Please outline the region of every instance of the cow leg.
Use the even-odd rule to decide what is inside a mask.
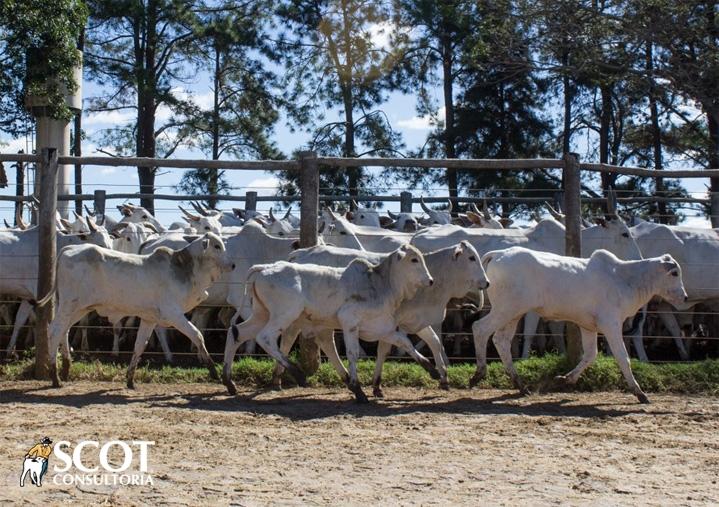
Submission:
[[[428,372],[429,372],[432,378],[438,380],[440,379],[440,375],[434,365],[423,355],[416,351],[411,341],[404,332],[395,332],[382,339],[396,346],[400,349],[405,351]]]
[[[449,385],[447,375],[448,360],[440,339],[432,327],[429,326],[417,332],[422,341],[428,345],[432,353],[435,362],[435,366],[440,376],[440,387],[443,389],[448,389]]]
[[[185,318],[184,314],[181,313],[173,319],[168,319],[177,330],[189,338],[194,345],[198,348],[198,356],[203,363],[208,367],[210,378],[215,380],[219,379],[218,373],[214,362],[208,352],[206,348],[203,335],[192,323]]]
[[[636,322],[632,324],[636,324],[636,328],[629,336],[640,361],[648,362],[649,360],[644,344],[643,336],[644,334],[644,324],[646,320],[647,312],[647,307],[646,305],[641,308],[640,313],[638,318],[635,317]],[[627,347],[627,342],[625,342],[625,350]]]
[[[511,344],[519,319],[515,319],[494,333],[493,341],[505,369],[511,379],[514,386],[523,394],[529,394],[529,390],[524,385],[519,375],[514,366],[511,354]]]
[[[300,330],[299,327],[293,324],[282,333],[280,343],[280,351],[283,355],[287,356],[291,350],[299,335]],[[277,362],[276,363],[273,371],[272,384],[275,389],[282,389],[282,381],[281,377],[285,370],[284,366]]]
[[[685,348],[682,331],[675,316],[671,311],[671,306],[664,304],[659,304],[658,309],[661,313],[659,314],[662,322],[672,336],[679,353],[680,359],[684,361],[689,361],[689,354]]]
[[[122,333],[124,325],[123,324],[124,319],[120,319],[117,321],[112,323],[113,335],[113,341],[111,353],[112,357],[119,357],[119,351],[120,337]]]
[[[57,354],[61,342],[68,343],[69,337],[69,331],[72,324],[80,320],[87,312],[85,309],[77,310],[71,314],[64,313],[59,309],[49,327],[48,336],[49,360],[49,372],[53,387],[60,387],[60,381],[57,370]],[[67,348],[69,353],[69,345]]]
[[[367,403],[368,399],[362,390],[358,377],[357,370],[357,364],[359,357],[359,322],[342,322],[343,337],[347,357],[349,365],[349,378],[348,387],[355,395],[356,401],[360,403]]]
[[[66,381],[69,379],[69,373],[71,365],[71,358],[69,341],[68,337],[69,333],[61,339],[59,348],[62,356],[62,367],[60,375],[61,380]]]
[[[583,351],[581,360],[575,368],[571,370],[568,374],[557,376],[555,380],[565,381],[570,384],[575,384],[578,380],[581,374],[587,367],[593,363],[597,355],[597,332],[588,330],[580,327],[582,342],[582,347]]]
[[[349,377],[349,373],[342,362],[337,350],[334,338],[334,330],[330,329],[324,329],[316,332],[316,339],[321,351],[326,355],[329,361],[335,369],[342,380],[348,387],[350,382]]]
[[[492,334],[498,329],[504,327],[507,323],[512,321],[505,315],[501,314],[499,308],[493,307],[489,314],[472,324],[472,330],[474,342],[477,368],[476,372],[470,380],[469,385],[470,388],[474,387],[486,376],[487,364],[487,343]]]
[[[165,360],[169,363],[173,363],[173,355],[170,349],[168,339],[168,329],[161,326],[157,326],[154,330],[164,355]]]
[[[26,324],[33,309],[32,305],[28,301],[23,299],[20,303],[19,307],[17,311],[10,341],[9,341],[6,353],[8,357],[16,357],[17,355],[15,351],[17,339],[22,328]]]
[[[384,361],[391,351],[392,345],[386,341],[380,340],[377,346],[377,354],[375,368],[373,378],[373,395],[380,398],[384,397],[381,387],[381,378]]]
[[[524,316],[523,335],[523,344],[521,357],[525,359],[530,356],[533,340],[538,328],[540,317],[536,312],[529,312]]]
[[[630,359],[623,340],[621,325],[621,324],[610,325],[605,328],[600,327],[600,331],[604,334],[614,357],[625,379],[629,388],[637,397],[640,403],[649,403],[647,396],[642,390],[636,380],[631,369]]]
[[[231,320],[232,323],[228,329],[224,354],[222,379],[230,394],[234,395],[237,393],[236,388],[231,379],[231,373],[233,361],[239,347],[247,341],[254,338],[264,326],[267,322],[269,318],[269,313],[265,307],[256,298],[253,303],[253,311],[251,317],[247,320],[238,325],[241,315],[238,310]]]
[[[130,389],[134,389],[134,376],[136,368],[148,342],[154,328],[155,324],[142,319],[139,326],[136,337],[133,354],[127,371],[126,378],[127,387]]]
[[[299,366],[291,362],[287,356],[280,351],[277,341],[285,328],[290,326],[293,322],[287,322],[285,326],[285,321],[270,321],[257,335],[255,339],[258,345],[260,345],[266,352],[283,366],[288,369],[290,373],[295,379],[298,385],[302,387],[306,386],[306,377]]]

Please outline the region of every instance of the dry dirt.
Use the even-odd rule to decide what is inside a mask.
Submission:
[[[0,504],[214,505],[319,504],[326,505],[425,504],[444,505],[702,505],[719,503],[719,398],[653,395],[651,406],[638,405],[632,396],[622,392],[533,395],[524,399],[504,390],[442,391],[396,388],[386,388],[387,399],[364,406],[355,405],[345,391],[324,389],[292,389],[281,392],[243,391],[236,399],[226,395],[220,385],[194,384],[173,385],[141,384],[133,393],[117,383],[76,382],[55,391],[35,382],[0,383],[2,443],[0,451]],[[154,486],[66,486],[52,484],[54,457],[42,488],[18,486],[23,454],[44,434],[58,441],[137,439],[156,441],[149,457]],[[97,458],[88,450],[87,463]]]

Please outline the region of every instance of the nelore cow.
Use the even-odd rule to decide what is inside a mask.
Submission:
[[[279,350],[278,339],[283,331],[302,319],[302,326],[320,330],[342,329],[349,365],[349,375],[337,358],[334,342],[319,343],[359,402],[367,402],[356,373],[360,338],[370,341],[384,340],[403,349],[427,369],[436,373],[430,362],[415,350],[410,340],[398,327],[395,314],[402,301],[413,296],[420,287],[434,284],[421,253],[410,245],[403,245],[376,266],[363,259],[356,259],[345,268],[298,264],[286,262],[255,266],[250,269],[247,275],[252,302],[252,315],[248,320],[237,326],[235,317],[227,335],[223,380],[231,394],[236,392],[231,376],[232,360],[240,344],[252,338],[294,376],[300,386],[305,383],[304,373]]]
[[[486,355],[487,341],[491,336],[505,368],[518,389],[526,391],[512,362],[511,343],[519,319],[528,312],[532,311],[547,319],[573,322],[579,326],[582,338],[583,355],[579,364],[570,373],[558,379],[575,384],[582,372],[595,360],[597,353],[597,333],[603,333],[630,389],[642,403],[648,403],[648,399],[634,378],[622,334],[622,322],[634,315],[655,296],[663,298],[673,304],[681,306],[688,300],[682,281],[680,265],[669,255],[636,261],[622,261],[608,251],[598,250],[588,259],[573,258],[516,247],[510,249],[488,252],[481,259],[492,284],[486,292],[492,306],[490,313],[472,325],[477,359],[477,371],[471,381],[472,387],[486,375]]]
[[[107,250],[91,245],[65,247],[58,256],[56,281],[57,309],[49,330],[50,368],[53,386],[60,386],[56,364],[57,349],[62,345],[63,359],[62,379],[66,379],[71,364],[67,337],[70,326],[92,310],[114,322],[128,316],[136,316],[141,319],[132,359],[127,374],[127,387],[133,387],[134,371],[155,325],[175,328],[189,338],[200,351],[200,355],[209,368],[211,375],[217,376],[214,364],[205,347],[203,335],[184,315],[208,297],[207,290],[220,276],[222,272],[230,271],[233,267],[222,241],[218,236],[210,233],[196,239],[184,248],[176,251],[161,247],[148,255],[135,255]],[[37,304],[44,304],[50,299],[51,293]]]
[[[18,309],[12,334],[8,346],[8,355],[13,355],[19,334],[32,312],[34,302],[37,298],[38,263],[37,256],[39,241],[39,232],[37,228],[30,228],[26,230],[0,231],[0,269],[4,275],[0,277],[0,294],[21,298],[21,303]],[[87,225],[90,232],[81,234],[68,234],[58,231],[56,238],[58,251],[67,246],[74,245],[92,244],[108,249],[112,247],[112,242],[110,237],[104,229],[96,227],[94,223],[87,218]]]
[[[486,289],[489,284],[477,252],[469,243],[463,242],[457,245],[424,255],[425,263],[435,282],[430,286],[419,288],[414,296],[404,300],[394,314],[401,331],[407,334],[416,334],[430,346],[440,378],[442,388],[448,388],[447,371],[448,361],[443,347],[435,329],[439,329],[446,314],[446,308],[450,299],[465,296],[468,292]],[[292,262],[340,267],[347,266],[355,259],[362,258],[374,264],[380,264],[388,255],[326,246],[298,250],[289,256]],[[373,381],[373,391],[375,396],[382,397],[381,382],[382,366],[391,349],[392,344],[380,338],[378,345],[376,366]],[[283,333],[280,350],[287,355],[296,338],[298,329],[294,329],[294,333],[287,330]],[[272,382],[279,386],[282,369],[277,367]],[[332,362],[339,362],[338,358]]]

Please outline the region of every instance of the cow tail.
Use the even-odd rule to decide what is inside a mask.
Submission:
[[[245,299],[248,291],[248,287],[254,287],[254,281],[252,280],[253,276],[261,271],[267,266],[263,265],[255,265],[250,268],[247,273],[244,284],[243,294],[239,304],[237,308],[238,311],[243,308]]]
[[[56,281],[57,277],[56,276],[54,280],[53,278],[53,283],[50,290],[46,296],[39,300],[34,302],[35,307],[41,307],[48,303],[49,301],[55,293],[56,291]]]
[[[492,252],[488,252],[488,253],[481,257],[481,263],[486,272],[489,264],[493,259],[493,255],[497,252],[493,251]]]

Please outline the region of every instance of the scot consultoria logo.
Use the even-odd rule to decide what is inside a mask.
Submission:
[[[25,454],[19,486],[24,487],[28,479],[34,485],[40,487],[47,472],[50,457],[59,462],[54,464],[52,469],[53,473],[47,480],[56,485],[83,485],[87,484],[117,486],[154,485],[153,478],[149,471],[149,451],[155,442],[136,440],[129,441],[111,440],[103,443],[92,440],[85,440],[74,442],[62,440],[53,445],[53,441],[48,437],[44,437]]]
[[[20,480],[20,486],[24,487],[26,478],[29,476],[31,482],[39,488],[42,484],[42,480],[47,472],[49,459],[54,449],[51,447],[52,441],[49,437],[44,437],[26,453],[23,462],[22,474]]]

